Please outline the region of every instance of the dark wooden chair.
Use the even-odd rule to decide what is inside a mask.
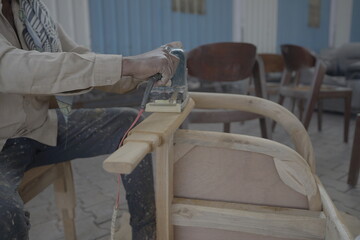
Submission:
[[[263,54],[259,54],[259,56],[262,60],[263,62],[266,79],[266,87],[268,96],[273,95],[277,95],[279,91],[280,85],[280,83],[272,81],[271,82],[270,75],[271,74],[282,73],[284,70],[285,66],[283,56],[279,54],[265,53],[261,53]]]
[[[356,120],[355,132],[352,149],[351,160],[349,168],[348,180],[348,184],[352,186],[356,186],[358,180],[360,167],[360,118],[360,114],[358,114]]]
[[[256,53],[256,46],[246,43],[222,42],[224,43],[215,43],[203,45],[191,50],[187,56],[187,62],[188,74],[193,77],[197,78],[202,82],[208,82],[217,84],[230,83],[241,80],[252,78],[255,86],[255,95],[262,98],[267,98],[263,65],[258,59]],[[261,133],[263,137],[270,138],[271,134],[269,122],[258,115],[239,111],[219,110],[201,110],[190,113],[189,122],[196,123],[224,123],[224,132],[230,132],[230,122],[240,122],[253,119],[260,119]],[[220,91],[208,89],[199,89],[200,91]]]
[[[284,58],[285,67],[281,82],[279,93],[279,99],[278,103],[282,105],[284,102],[285,97],[289,97],[293,100],[292,111],[294,110],[295,102],[297,100],[299,108],[299,117],[307,130],[315,107],[317,103],[319,107],[318,112],[318,129],[321,130],[321,121],[322,119],[321,114],[322,110],[320,100],[326,98],[343,98],[345,103],[344,110],[344,142],[348,142],[348,133],[351,110],[351,89],[327,85],[322,85],[326,70],[324,64],[306,49],[300,46],[292,45],[281,45],[281,51]],[[309,85],[304,84],[300,82],[301,71],[310,68],[314,68],[314,73]]]

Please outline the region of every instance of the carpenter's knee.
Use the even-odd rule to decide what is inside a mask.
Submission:
[[[122,123],[122,124],[131,126],[129,125],[134,122],[134,121],[137,117],[139,113],[140,112],[136,109],[132,108],[113,108],[111,111],[118,116],[118,120],[123,122]],[[144,118],[143,116],[140,116],[138,122],[141,122]]]
[[[16,201],[6,200],[4,201],[0,198],[0,233],[1,239],[8,240],[6,239],[11,239],[24,240],[28,239],[28,232],[30,227],[29,220],[29,214],[23,210],[21,206],[16,203]]]

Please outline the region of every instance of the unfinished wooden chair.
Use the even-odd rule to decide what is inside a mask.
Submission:
[[[69,240],[76,240],[75,222],[74,224],[76,202],[74,185],[72,171],[70,162],[65,162],[63,163],[53,164],[34,168],[27,171],[25,174],[21,184],[18,190],[22,200],[26,203],[32,199],[50,185],[53,183],[54,187],[56,204],[61,214],[64,230],[64,239]]]
[[[187,55],[187,66],[189,76],[195,77],[199,79],[203,82],[212,83],[215,88],[211,89],[206,88],[202,89],[200,87],[199,91],[211,91],[222,92],[226,89],[222,88],[223,84],[227,84],[251,78],[253,80],[255,88],[255,95],[259,97],[267,98],[263,67],[259,62],[256,55],[256,48],[253,44],[246,43],[224,42],[222,43],[215,43],[202,45],[191,50]],[[224,123],[224,132],[230,132],[230,122],[239,122],[256,119],[259,119],[259,115],[237,111],[232,111],[216,110],[201,110],[192,112],[189,117],[189,123]],[[271,138],[270,123],[263,118],[260,118],[261,135],[266,138]]]
[[[75,220],[75,214],[76,200],[73,176],[71,162],[64,162],[62,163],[47,165],[33,168],[25,172],[23,179],[18,189],[18,191],[24,203],[28,202],[44,190],[44,189],[53,184],[55,193],[55,200],[63,221],[64,233],[64,240],[76,240]],[[58,108],[58,104],[54,96],[49,101],[49,108],[54,109]]]
[[[243,95],[211,93],[190,93],[191,98],[182,113],[153,113],[131,131],[123,146],[105,160],[103,166],[108,172],[129,174],[147,153],[155,152],[155,179],[157,218],[157,240],[213,240],[218,239],[237,240],[241,239],[252,240],[268,239],[272,240],[295,239],[320,239],[327,240],[334,239],[349,240],[354,238],[343,222],[335,207],[315,174],[315,162],[313,150],[309,137],[301,122],[291,113],[276,103],[260,98]],[[294,149],[288,147],[274,141],[257,137],[236,134],[178,129],[194,107],[202,109],[224,109],[246,111],[266,116],[281,124],[290,136]]]
[[[351,160],[349,168],[348,179],[348,184],[352,186],[356,186],[358,180],[360,168],[360,147],[359,149],[360,143],[360,114],[358,114],[356,120],[355,127],[355,131],[352,149]]]
[[[352,93],[351,89],[326,85],[322,84],[326,69],[324,64],[306,49],[299,46],[286,44],[288,45],[281,45],[281,50],[285,63],[285,69],[282,78],[279,93],[279,98],[278,103],[282,105],[286,96],[294,100],[298,100],[299,112],[299,117],[306,129],[308,129],[316,104],[318,104],[318,129],[321,130],[322,112],[321,99],[328,98],[340,98],[344,99],[344,142],[348,142],[348,135],[351,110],[351,97]],[[306,69],[314,69],[314,73],[309,85],[304,84],[300,82],[301,71]],[[293,100],[292,109],[293,112],[295,102]]]

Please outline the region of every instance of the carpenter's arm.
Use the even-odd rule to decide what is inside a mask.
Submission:
[[[165,84],[172,76],[178,64],[178,59],[164,50],[164,48],[160,48],[140,55],[127,57],[122,57],[122,74],[119,81],[114,84],[108,85],[98,86],[95,88],[105,91],[119,93],[125,93],[134,89],[142,82],[152,75],[158,72],[163,73],[163,81],[159,84]],[[90,50],[75,43],[65,32],[59,24],[58,26],[58,33],[63,47],[63,51],[81,53],[79,54],[90,53]],[[180,42],[173,42],[166,45],[176,48],[181,48],[182,46]]]
[[[105,55],[90,53],[80,54],[73,52],[49,53],[42,53],[35,51],[28,51],[16,48],[9,43],[1,34],[0,37],[0,91],[4,93],[29,94],[53,94],[90,88],[95,86],[112,85],[119,81],[122,71],[122,56],[118,55]]]

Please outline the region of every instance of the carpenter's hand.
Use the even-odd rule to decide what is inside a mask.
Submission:
[[[180,60],[174,55],[169,53],[168,47],[173,48],[181,48],[182,46],[180,42],[172,42],[151,51],[138,55],[123,58],[122,73],[123,76],[131,76],[137,79],[145,80],[157,73],[162,73],[162,79],[156,85],[165,85],[171,78],[174,74],[178,64]]]

